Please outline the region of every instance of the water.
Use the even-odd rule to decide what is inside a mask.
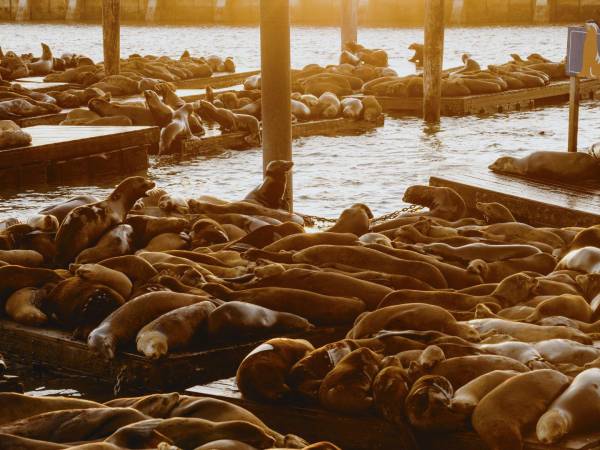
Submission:
[[[564,150],[567,142],[568,106],[564,105],[522,112],[482,117],[443,118],[438,128],[430,129],[420,119],[387,116],[385,127],[358,136],[305,138],[294,141],[294,176],[295,206],[297,210],[334,218],[344,207],[359,201],[369,204],[377,215],[403,207],[401,200],[405,187],[417,183],[426,183],[430,175],[449,172],[470,165],[488,164],[502,154],[523,155],[534,150]],[[252,27],[187,27],[123,26],[122,31],[122,53],[163,54],[177,56],[187,48],[194,54],[234,55],[239,68],[259,68],[259,29]],[[227,199],[238,199],[255,186],[261,178],[261,150],[257,149],[243,152],[227,151],[212,156],[155,164],[149,171],[149,176],[168,191],[189,196],[214,195]],[[567,34],[565,26],[452,28],[446,31],[445,67],[458,66],[461,53],[468,52],[481,63],[505,62],[513,52],[526,55],[535,51],[557,61],[565,55]],[[59,53],[63,51],[86,53],[98,61],[102,57],[101,28],[95,25],[35,24],[11,24],[0,24],[0,41],[5,49],[13,49],[19,52],[39,52],[37,42],[46,42]],[[30,214],[53,202],[84,193],[103,194],[120,180],[110,179],[101,186],[71,187],[49,187],[43,190],[0,194],[0,219]],[[338,60],[339,30],[334,28],[297,27],[292,30],[292,67],[301,67],[310,63],[328,64]],[[366,46],[383,48],[389,52],[391,66],[403,73],[411,73],[415,68],[406,61],[412,53],[406,48],[410,43],[422,41],[422,29],[360,29],[359,41]],[[582,105],[580,116],[580,145],[585,148],[600,138],[600,123],[597,112],[598,102],[587,102]]]

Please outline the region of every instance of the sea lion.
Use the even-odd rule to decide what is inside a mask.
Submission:
[[[167,418],[171,416],[171,412],[186,398],[173,391],[173,393],[157,394],[153,394],[139,397],[119,398],[108,401],[104,403],[105,406],[110,407],[132,408],[152,418]]]
[[[131,280],[135,287],[146,282],[158,274],[158,271],[152,267],[153,266],[141,257],[133,255],[124,255],[107,259],[100,262],[98,264],[113,270],[118,271],[126,275]]]
[[[540,353],[536,349],[533,344],[515,341],[508,341],[504,342],[485,344],[479,344],[477,347],[487,353],[508,357],[520,362],[533,370],[543,368],[550,368]]]
[[[325,118],[335,118],[339,116],[341,111],[341,103],[336,94],[329,92],[325,92],[319,96],[319,101],[316,107],[316,111],[317,111],[319,115]]]
[[[367,95],[362,98],[361,101],[363,107],[363,111],[362,115],[365,121],[374,122],[383,114],[383,109],[376,97],[371,95]]]
[[[485,219],[488,224],[500,223],[513,222],[517,222],[510,210],[506,207],[500,203],[495,202],[491,203],[476,202],[476,209],[481,212]]]
[[[102,404],[91,401],[81,399],[65,397],[37,397],[15,393],[0,393],[0,402],[4,405],[10,405],[9,408],[2,408],[0,411],[0,425],[9,424],[16,421],[41,414],[53,411],[92,408],[101,408]]]
[[[556,267],[557,270],[574,270],[590,274],[596,273],[600,273],[600,248],[591,246],[587,246],[579,249],[573,250],[566,254],[561,260]]]
[[[303,317],[315,325],[324,325],[349,324],[361,313],[365,310],[365,303],[355,298],[337,297],[323,295],[308,291],[284,288],[255,288],[237,292],[215,283],[207,283],[201,288],[212,295],[223,300],[230,301],[237,300],[261,306],[276,311],[290,313]],[[281,298],[285,298],[286,302],[281,302]]]
[[[242,395],[249,398],[261,400],[276,401],[281,400],[292,391],[286,381],[287,375],[294,364],[315,349],[307,340],[276,338],[270,340],[259,346],[246,356],[238,368],[236,375],[236,381]]]
[[[403,200],[405,202],[419,205],[430,208],[429,215],[451,221],[459,220],[464,217],[466,212],[466,205],[463,199],[453,190],[449,188],[417,185],[408,188],[405,192]]]
[[[139,352],[144,354],[147,358],[156,359],[165,356],[170,352],[180,349],[189,345],[195,336],[196,338],[200,331],[206,326],[208,317],[217,308],[211,301],[204,301],[202,302],[178,308],[166,313],[144,326],[137,335],[136,342],[137,348]]]
[[[179,140],[191,138],[193,135],[189,125],[190,116],[194,111],[192,104],[186,104],[175,111],[171,122],[161,130],[158,156],[173,152],[173,144]]]
[[[289,206],[285,197],[288,173],[293,168],[293,161],[275,160],[269,163],[266,168],[264,178],[262,184],[249,193],[244,199],[245,201],[262,205],[269,208],[289,210]]]
[[[59,204],[50,206],[40,211],[39,214],[50,215],[56,217],[61,224],[68,214],[74,209],[80,206],[96,203],[100,200],[96,197],[90,196],[78,196]]]
[[[174,110],[168,105],[163,102],[155,91],[149,90],[145,90],[144,95],[147,105],[150,111],[154,118],[155,124],[160,127],[165,127],[169,125],[173,119],[174,114]]]
[[[0,434],[0,450],[12,450],[16,449],[23,450],[58,450],[67,449],[67,445],[53,443],[37,440],[1,433]]]
[[[464,428],[466,420],[466,415],[451,410],[451,401],[454,394],[454,390],[450,382],[442,376],[434,375],[425,375],[416,380],[412,386],[406,398],[405,405],[405,409],[408,420],[413,427],[423,431],[455,431]]]
[[[207,322],[207,332],[210,339],[224,339],[234,337],[238,339],[259,334],[264,335],[305,331],[314,327],[305,319],[293,314],[278,312],[256,305],[235,301],[230,301],[220,306],[210,313]]]
[[[440,306],[453,311],[469,311],[475,308],[480,304],[486,304],[498,311],[500,307],[496,298],[492,296],[475,296],[458,292],[434,291],[402,290],[397,290],[387,295],[379,304],[376,308],[381,308],[389,306],[410,303],[421,303]]]
[[[185,230],[189,225],[188,221],[184,218],[172,217],[156,217],[144,215],[131,215],[124,221],[134,229],[134,243],[137,248],[142,248],[153,238],[161,234],[168,233],[179,233]]]
[[[401,367],[392,365],[384,368],[377,374],[372,384],[373,400],[375,408],[382,417],[389,422],[399,425],[405,422],[405,417],[404,404],[409,392],[406,376],[405,369]]]
[[[555,181],[575,181],[579,182],[589,180],[598,180],[600,176],[598,168],[600,163],[597,159],[587,153],[579,152],[564,152],[541,151],[534,152],[522,158],[517,158],[506,156],[500,158],[489,166],[490,170],[505,173],[549,179]]]
[[[358,239],[356,235],[351,233],[329,232],[317,232],[313,233],[299,233],[290,235],[282,238],[264,247],[263,250],[269,252],[275,252],[295,250],[298,251],[317,245],[329,244],[330,245],[354,245]]]
[[[21,289],[31,287],[41,287],[48,283],[58,283],[64,279],[56,272],[52,270],[43,268],[31,268],[13,265],[0,266],[0,302],[12,293]]]
[[[55,232],[59,229],[60,224],[58,220],[55,216],[51,215],[43,214],[34,214],[34,215],[27,217],[26,224],[32,227],[37,230],[47,232]]]
[[[75,272],[75,275],[89,282],[94,283],[102,284],[111,288],[118,292],[124,299],[128,299],[132,292],[133,285],[129,278],[121,272],[109,268],[99,264],[85,264],[78,267]]]
[[[128,302],[105,318],[99,326],[90,333],[87,341],[90,348],[107,359],[113,359],[116,351],[120,346],[132,341],[142,327],[164,314],[175,309],[204,301],[206,297],[169,292],[155,292],[142,295]]]
[[[127,214],[138,199],[144,196],[146,192],[154,187],[154,183],[140,176],[127,178],[117,186],[107,199],[99,202],[77,207],[70,211],[62,222],[55,239],[57,248],[57,262],[64,264],[71,262],[82,251],[92,245],[110,228],[123,222]]]
[[[582,372],[574,378],[571,384],[552,404],[537,422],[536,433],[539,440],[545,444],[552,444],[557,442],[567,435],[573,433],[581,433],[595,430],[597,421],[600,416],[600,369],[592,368]]]
[[[525,323],[516,322],[509,320],[492,318],[488,319],[477,319],[466,322],[477,330],[481,335],[492,331],[497,334],[505,334],[523,342],[534,342],[552,339],[567,339],[576,341],[585,344],[589,344],[592,342],[591,338],[581,331],[567,327],[555,326],[543,326]]]
[[[133,252],[133,228],[126,224],[119,224],[102,235],[102,236],[95,246],[87,248],[77,255],[76,264],[83,264],[96,263],[109,258],[126,255]]]
[[[488,263],[479,259],[472,260],[468,266],[467,271],[480,275],[486,283],[492,283],[499,282],[512,275],[521,272],[535,272],[544,275],[551,273],[556,265],[556,260],[550,255],[546,253],[538,253],[522,258],[517,258],[509,259]]]
[[[423,56],[424,50],[424,44],[412,43],[408,48],[409,50],[413,50],[415,52],[413,56],[409,59],[409,61],[414,63],[418,66],[422,65],[424,60]]]
[[[477,243],[460,246],[452,246],[445,243],[434,243],[421,246],[425,252],[440,256],[446,260],[463,261],[469,262],[478,259],[487,262],[494,262],[503,260],[527,257],[541,252],[537,247],[529,245],[521,244],[494,245],[482,243]]]
[[[571,364],[577,366],[582,367],[586,364],[591,362],[600,357],[600,349],[571,340],[565,339],[551,339],[540,341],[532,344],[545,360],[555,365],[562,364]]]
[[[11,319],[18,323],[29,326],[39,326],[46,323],[48,319],[47,315],[43,312],[43,301],[47,298],[51,285],[44,288],[23,288],[13,293],[7,300],[5,306],[5,312]]]
[[[325,231],[332,233],[352,233],[358,236],[365,234],[369,231],[370,221],[373,217],[371,210],[365,204],[355,204],[349,208],[345,209],[341,214],[335,224]]]
[[[451,314],[441,307],[417,303],[391,306],[361,315],[347,335],[347,338],[356,339],[370,337],[383,330],[436,330],[451,335],[461,337],[469,341],[475,341],[479,339],[477,331],[468,324],[457,322]]]
[[[164,233],[154,237],[147,244],[140,252],[162,252],[176,250],[184,250],[189,249],[190,243],[190,238],[186,233],[180,232],[182,233]]]
[[[0,261],[13,265],[17,265],[27,267],[37,267],[41,266],[44,262],[44,257],[39,253],[35,251],[29,250],[0,250]]]
[[[321,405],[330,410],[347,414],[360,414],[366,412],[373,404],[372,389],[373,382],[380,370],[382,357],[368,348],[362,347],[353,351],[341,359],[322,381],[319,391],[319,398]]]
[[[155,120],[153,115],[148,108],[127,104],[120,105],[101,98],[93,98],[88,103],[88,107],[90,111],[94,112],[102,117],[115,116],[124,116],[129,118],[135,126],[155,126]]]
[[[522,432],[528,427],[535,424],[556,397],[568,387],[570,381],[568,377],[554,370],[545,369],[517,375],[507,380],[488,393],[478,404],[473,412],[472,421],[473,426],[484,442],[492,449],[521,449],[523,444]]]
[[[481,400],[490,392],[505,381],[521,373],[513,370],[494,370],[476,378],[457,389],[451,401],[451,409],[465,414],[470,415]]]
[[[358,120],[362,117],[364,107],[360,99],[354,98],[344,98],[341,102],[342,116],[347,119]]]
[[[37,61],[28,63],[27,65],[30,73],[33,76],[47,75],[53,71],[54,61],[53,55],[51,50],[47,44],[42,43],[42,55]]]
[[[251,216],[262,216],[274,218],[282,222],[293,222],[304,226],[304,220],[299,215],[282,210],[269,208],[256,204],[242,201],[240,202],[233,202],[222,204],[215,204],[191,199],[188,203],[191,214],[198,214],[217,215],[226,214],[239,214]]]

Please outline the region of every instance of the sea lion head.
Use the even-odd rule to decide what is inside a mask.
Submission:
[[[148,89],[143,92],[147,103],[150,105],[151,104],[155,105],[156,104],[161,104],[162,102],[157,93],[153,90]]]
[[[510,276],[501,281],[491,295],[499,299],[502,303],[504,307],[512,306],[528,300],[534,293],[535,288],[538,286],[538,282],[536,278],[524,273],[518,273]]]
[[[265,173],[266,176],[279,177],[285,174],[291,170],[294,164],[292,161],[280,160],[275,160],[270,162],[267,166]]]
[[[168,213],[174,212],[181,214],[186,214],[190,211],[186,200],[182,198],[173,196],[166,194],[161,197],[158,202],[158,207],[162,210]]]
[[[201,218],[192,225],[192,229],[190,235],[194,246],[199,247],[206,247],[215,244],[224,243],[229,241],[229,238],[227,234],[220,224],[214,220],[209,218]],[[190,200],[191,203],[194,200]]]
[[[280,264],[268,264],[268,265],[256,267],[254,273],[258,279],[265,279],[273,277],[284,273],[286,270],[284,266]]]
[[[517,160],[513,157],[507,156],[499,158],[487,168],[491,170],[497,172],[502,172],[518,174],[522,174],[523,170],[519,168],[516,162]]]
[[[413,385],[406,399],[405,406],[405,411],[411,425],[418,429],[429,431],[453,431],[462,428],[465,424],[466,419],[465,415],[456,413],[451,410],[451,402],[454,395],[454,391],[452,385],[445,377],[432,375],[426,375],[419,378]]]
[[[422,44],[420,44],[413,42],[413,44],[412,42],[408,48],[409,50],[413,50],[416,51],[422,48],[423,47]]]
[[[536,432],[538,439],[545,444],[549,444],[557,442],[570,431],[570,421],[563,411],[557,408],[554,408],[543,415],[537,423]]]
[[[580,287],[585,297],[589,299],[594,299],[600,292],[600,274],[596,273],[591,273],[593,274],[577,275],[575,279],[577,283]]]
[[[89,334],[87,341],[88,347],[107,360],[111,360],[114,359],[116,346],[114,341],[111,335],[104,332],[104,330],[100,327],[98,327]]]
[[[53,58],[53,56],[52,52],[50,48],[47,44],[43,43],[41,43],[42,49],[42,55],[41,59],[44,60],[49,60]]]
[[[147,192],[155,187],[155,183],[141,176],[133,176],[126,179],[119,184],[111,194],[109,197],[109,201],[114,202],[123,202],[128,212],[131,209],[136,201],[140,198],[147,196]]]
[[[374,380],[372,389],[373,391],[374,403],[377,410],[387,421],[398,424],[404,420],[404,404],[409,391],[405,374],[405,370],[400,366],[388,366],[381,370]]]
[[[481,276],[484,278],[488,271],[488,266],[487,262],[481,259],[476,259],[471,261],[467,267],[467,272],[473,273],[473,274]]]
[[[148,332],[140,333],[136,341],[137,349],[147,357],[151,359],[158,359],[168,354],[168,344],[166,336],[162,333],[155,331]]]

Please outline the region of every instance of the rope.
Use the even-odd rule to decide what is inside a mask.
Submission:
[[[415,213],[425,208],[419,205],[409,205],[409,206],[393,212],[374,218],[371,222],[373,225],[397,218],[398,217],[406,214]],[[327,218],[311,215],[302,215],[306,226],[311,227],[323,228],[327,225],[336,223],[338,219]]]

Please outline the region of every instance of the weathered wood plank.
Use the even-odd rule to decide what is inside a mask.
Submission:
[[[517,219],[533,225],[562,227],[573,226],[589,226],[600,224],[600,185],[589,184],[573,185],[506,175],[494,173],[485,168],[476,168],[430,177],[430,184],[434,186],[441,186],[454,188],[463,198],[473,213],[476,202],[500,202],[509,208]]]
[[[244,83],[245,79],[261,72],[258,70],[249,70],[233,73],[218,73],[214,74],[210,77],[181,80],[177,81],[174,83],[178,89],[200,89],[208,87],[206,86],[217,87],[228,87]]]
[[[441,110],[443,115],[488,114],[502,112],[516,111],[533,107],[552,102],[567,102],[569,97],[569,81],[555,81],[546,86],[506,91],[495,94],[474,95],[463,97],[443,97],[441,103]],[[376,96],[385,112],[399,112],[421,114],[423,101],[421,97],[407,98]],[[582,99],[594,98],[595,92],[600,89],[600,80],[581,80],[580,95]],[[350,96],[359,98],[364,95],[357,95]]]
[[[259,403],[242,398],[233,379],[226,379],[202,386],[195,386],[185,392],[191,395],[216,398],[240,405],[254,413],[269,426],[285,434],[291,433],[296,434],[312,442],[323,441],[329,441],[346,450],[414,450],[418,448],[412,432],[408,426],[397,426],[374,417],[364,416],[356,417],[339,415],[319,408]]]
[[[60,330],[27,327],[0,318],[0,353],[18,358],[25,363],[34,363],[49,367],[55,370],[78,374],[112,383],[119,382],[123,388],[129,386],[138,390],[149,391],[159,391],[183,388],[233,375],[242,359],[263,340],[255,338],[246,343],[207,343],[193,352],[178,353],[156,361],[144,357],[129,349],[118,353],[113,361],[104,361],[91,351],[84,342],[72,339],[68,333]],[[301,337],[307,339],[317,346],[343,338],[347,330],[335,328],[319,328],[308,332],[288,337]]]
[[[81,87],[74,84],[58,82],[28,81],[24,81],[16,80],[23,88],[31,90],[35,92],[45,93],[52,91],[62,91],[70,89],[76,89]]]

